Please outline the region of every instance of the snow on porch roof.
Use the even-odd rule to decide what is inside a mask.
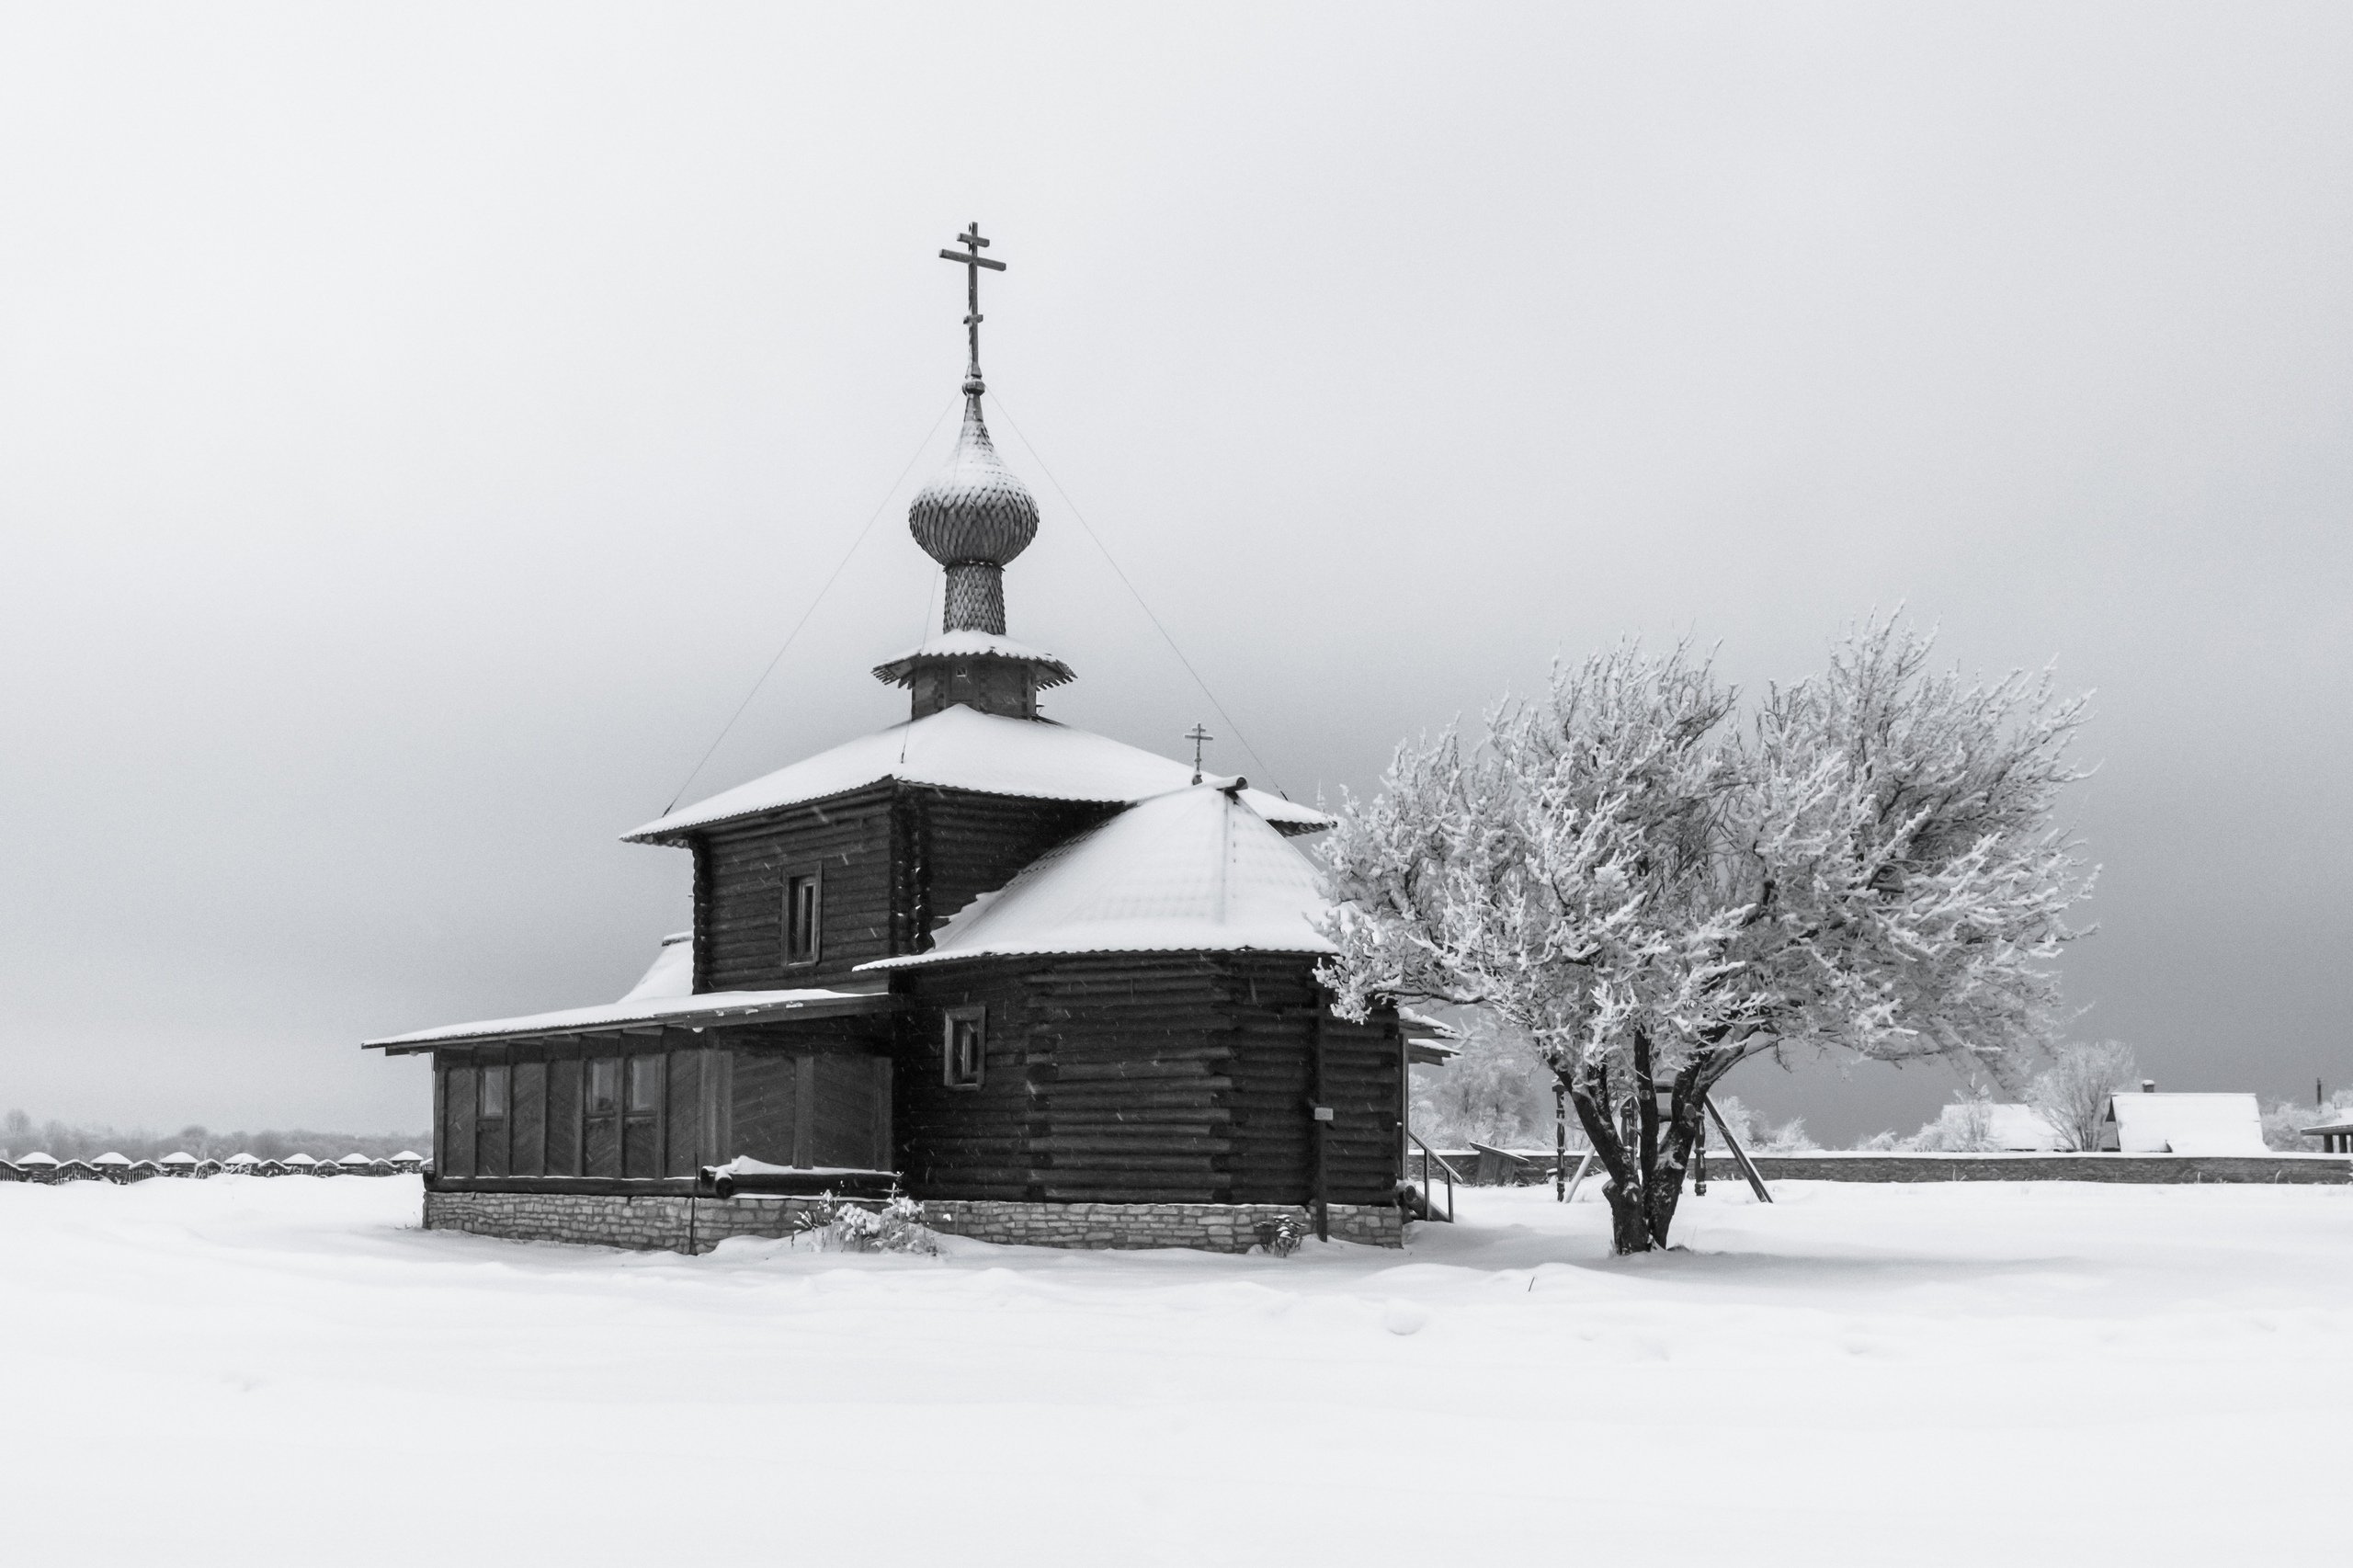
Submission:
[[[1120,951],[1271,951],[1323,955],[1336,950],[1313,924],[1327,907],[1311,862],[1260,816],[1235,780],[1210,780],[1147,799],[1039,858],[999,892],[979,896],[939,928],[928,952],[868,962],[860,971],[881,971],[979,957]]]
[[[438,1046],[539,1036],[618,1031],[631,1025],[669,1023],[699,1026],[722,1022],[745,1023],[794,1016],[815,1016],[889,1010],[897,1004],[882,993],[814,989],[753,992],[712,992],[680,997],[654,997],[438,1028],[364,1041],[363,1047],[398,1053]]]
[[[984,714],[961,704],[850,742],[642,825],[622,835],[629,842],[666,842],[693,830],[775,809],[819,800],[886,780],[1017,797],[1115,804],[1133,801],[1189,785],[1193,770],[1185,764],[1090,733],[1046,722]],[[1261,791],[1250,790],[1245,796],[1259,816],[1290,833],[1320,830],[1332,824],[1326,814]]]
[[[896,1004],[878,991],[805,990],[694,993],[691,933],[665,937],[654,963],[620,1002],[428,1029],[363,1042],[366,1048],[384,1048],[393,1054],[441,1045],[571,1033],[607,1032],[634,1025],[675,1022],[694,1025],[722,1021],[738,1023],[792,1015],[813,1017],[888,1009]]]

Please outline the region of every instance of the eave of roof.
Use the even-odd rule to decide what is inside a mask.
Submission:
[[[621,1034],[649,1027],[674,1023],[699,1028],[720,1023],[749,1024],[780,1019],[882,1014],[898,1008],[899,1000],[880,990],[856,991],[806,989],[757,992],[710,992],[684,996],[639,999],[434,1028],[365,1041],[362,1046],[395,1055],[457,1046],[566,1035]]]
[[[1057,657],[1003,636],[970,630],[938,634],[917,647],[873,667],[872,675],[886,683],[904,686],[911,680],[916,668],[926,663],[975,659],[995,660],[1030,665],[1038,672],[1038,687],[1042,689],[1069,683],[1076,677],[1069,666]]]
[[[625,842],[679,843],[692,833],[790,807],[810,805],[885,781],[1013,798],[1123,805],[1190,784],[1194,773],[1189,766],[1097,734],[1046,721],[990,715],[959,705],[851,741],[642,825],[622,835]],[[1321,831],[1333,824],[1328,814],[1258,790],[1245,790],[1244,797],[1259,815],[1286,835]]]

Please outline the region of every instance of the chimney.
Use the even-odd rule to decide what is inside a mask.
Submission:
[[[2153,1079],[2143,1079],[2141,1085],[2142,1093],[2154,1093],[2156,1089],[2156,1081]]]

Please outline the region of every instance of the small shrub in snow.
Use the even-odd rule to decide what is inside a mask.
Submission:
[[[1275,1256],[1287,1256],[1295,1252],[1306,1238],[1308,1229],[1303,1218],[1287,1214],[1261,1221],[1255,1228],[1259,1247]]]
[[[810,1237],[819,1249],[849,1252],[882,1252],[935,1255],[938,1250],[937,1235],[927,1225],[922,1204],[894,1193],[879,1210],[836,1198],[828,1192],[798,1215],[795,1235]]]

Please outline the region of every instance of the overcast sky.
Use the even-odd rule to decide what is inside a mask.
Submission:
[[[0,1107],[125,1124],[425,1126],[424,1070],[356,1049],[367,1035],[617,996],[688,912],[687,857],[616,839],[665,806],[878,506],[885,510],[690,799],[904,717],[905,698],[864,674],[923,631],[934,570],[904,532],[906,494],[946,452],[961,354],[962,275],[935,254],[970,219],[996,239],[984,348],[1004,450],[1041,498],[1041,535],[1007,577],[1011,630],[1079,669],[1053,715],[1166,752],[1207,718],[1214,764],[1302,795],[1371,783],[1392,744],[1622,635],[1711,640],[1743,681],[1802,674],[1846,621],[1904,603],[1969,668],[2043,665],[2097,697],[2079,824],[2103,867],[2097,935],[2066,964],[2084,1033],[2124,1038],[2165,1086],[2292,1091],[2353,1082],[2347,1024],[2353,447],[2353,12],[2341,5],[2165,6],[16,6],[0,15]],[[1927,1117],[1949,1087],[1936,1071],[1779,1074],[1756,1064],[1728,1087],[1838,1139]],[[1237,744],[1071,515],[1076,504],[1249,738]]]

